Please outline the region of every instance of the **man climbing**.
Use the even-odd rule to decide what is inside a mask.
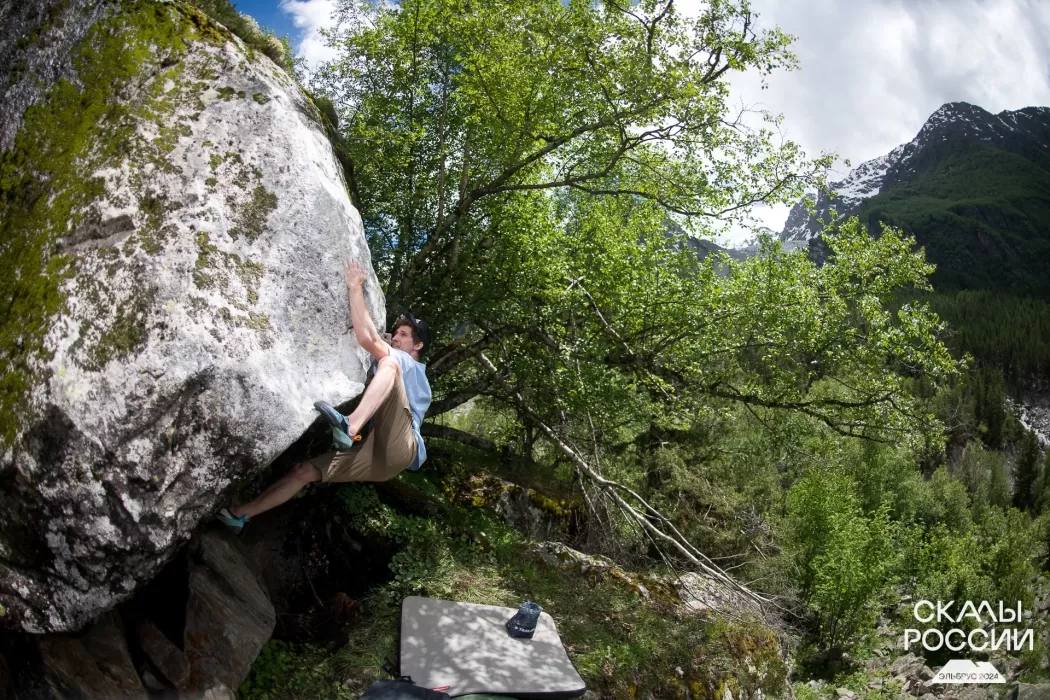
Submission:
[[[378,361],[375,373],[354,411],[345,417],[326,403],[318,401],[315,406],[334,426],[338,444],[346,448],[328,452],[296,466],[251,502],[222,509],[218,515],[220,521],[238,533],[252,517],[285,503],[311,482],[386,481],[406,469],[417,470],[426,459],[426,449],[420,432],[422,420],[431,402],[431,389],[419,356],[429,341],[429,330],[424,322],[407,314],[395,321],[389,343],[378,333],[367,310],[363,289],[368,274],[357,261],[347,261],[344,266],[352,324],[358,343]],[[371,419],[373,428],[362,438],[362,432]]]

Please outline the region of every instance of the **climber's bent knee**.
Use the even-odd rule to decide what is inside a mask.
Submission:
[[[301,483],[306,484],[321,480],[321,472],[314,466],[307,462],[296,464],[291,473],[293,479]]]

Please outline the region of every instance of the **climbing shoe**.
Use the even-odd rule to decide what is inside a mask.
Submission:
[[[360,434],[351,437],[343,430],[332,426],[331,429],[333,448],[338,451],[348,451],[354,448],[360,442],[362,438]]]
[[[237,516],[231,513],[228,508],[223,508],[216,515],[217,520],[236,534],[240,533],[249,520],[248,516]]]
[[[348,433],[348,423],[345,416],[338,412],[331,405],[324,401],[318,401],[314,403],[315,409],[323,415],[330,422],[333,448],[338,451],[348,451],[354,448],[362,439],[361,433],[350,437]]]
[[[328,403],[324,401],[318,401],[314,403],[314,408],[326,418],[333,428],[341,430],[344,434],[348,433],[348,423],[345,416],[340,413]]]

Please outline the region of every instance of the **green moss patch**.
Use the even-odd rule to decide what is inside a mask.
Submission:
[[[125,245],[125,255],[132,255],[136,247],[151,255],[156,255],[162,251],[166,240],[174,234],[174,227],[164,223],[166,217],[169,212],[176,208],[173,204],[158,194],[147,191],[139,197],[139,210],[142,215],[142,220],[134,236],[129,237]]]
[[[258,288],[266,268],[262,263],[244,259],[237,254],[225,252],[212,243],[208,232],[199,232],[196,237],[198,252],[193,277],[196,286],[201,289],[213,289],[221,291],[228,297],[228,301],[236,307],[247,311],[248,307],[238,302],[230,296],[229,284],[232,274],[236,275],[244,288],[248,305],[254,305],[258,300]],[[269,330],[268,318],[265,324],[257,320],[250,320],[246,325],[250,327]]]
[[[217,248],[209,242],[209,235],[205,232],[199,232],[196,237],[196,241],[198,248],[198,254],[193,275],[194,282],[199,289],[210,289],[216,285],[216,275],[214,268],[217,262],[216,257],[219,252]]]
[[[225,86],[218,88],[219,97],[224,101],[229,101],[235,97],[243,99],[247,96],[244,90],[237,90],[228,86]]]
[[[92,279],[77,279],[79,291],[89,303],[79,311],[82,329],[78,355],[88,366],[99,367],[110,358],[127,356],[147,337],[148,320],[139,300],[150,298],[149,279],[133,279],[133,287],[120,293],[130,299],[114,298],[104,280],[122,268],[121,255],[160,254],[173,231],[163,223],[177,202],[163,201],[150,193],[150,181],[158,171],[172,173],[179,169],[170,156],[182,139],[192,136],[191,115],[179,120],[176,113],[199,114],[205,109],[200,96],[222,73],[198,52],[189,60],[189,42],[202,41],[220,46],[231,40],[231,32],[212,19],[232,8],[227,1],[205,3],[206,14],[192,4],[132,0],[121,5],[117,13],[96,23],[74,50],[72,64],[76,79],[56,82],[38,104],[27,109],[13,147],[0,156],[0,292],[0,360],[6,368],[0,380],[0,444],[9,445],[20,429],[27,394],[41,381],[50,355],[44,343],[51,321],[67,309],[62,286],[83,263]],[[125,163],[134,164],[129,183],[138,198],[141,216],[136,230],[117,253],[105,253],[108,267],[94,268],[103,262],[103,252],[85,252],[75,256],[57,246],[59,240],[80,227],[92,203],[103,194],[104,182],[92,175],[104,168],[118,168]],[[239,219],[238,232],[249,238],[259,233],[276,198],[257,185]],[[247,93],[229,88],[219,92],[247,99]],[[265,35],[256,44],[273,47]],[[214,174],[225,159],[211,162]],[[252,288],[248,299],[254,303],[258,293]],[[186,71],[187,63],[194,63],[193,76]],[[245,316],[245,324],[264,325]]]
[[[250,328],[260,331],[267,331],[271,330],[269,315],[253,312],[248,313],[248,319],[245,325]]]
[[[277,195],[262,184],[262,171],[256,166],[245,161],[241,154],[235,151],[227,151],[223,153],[213,153],[210,157],[210,164],[216,180],[221,176],[226,190],[225,201],[231,212],[232,224],[228,232],[232,238],[242,238],[252,241],[256,240],[264,231],[270,213],[277,207],[278,201]]]
[[[88,352],[89,361],[88,368],[101,370],[109,361],[123,359],[127,357],[147,339],[146,321],[153,302],[153,296],[141,296],[120,310],[115,320],[100,336],[98,340]]]
[[[42,366],[50,357],[43,343],[51,320],[66,306],[61,289],[63,281],[75,272],[74,260],[55,248],[55,241],[80,225],[86,208],[99,193],[101,184],[91,176],[102,165],[122,162],[135,135],[134,107],[118,102],[115,96],[140,79],[146,65],[158,61],[176,61],[186,50],[186,40],[193,38],[180,23],[176,7],[144,2],[128,3],[119,15],[96,23],[78,47],[72,62],[79,81],[62,80],[52,87],[44,100],[26,110],[22,127],[11,149],[0,156],[0,257],[5,263],[0,279],[0,298],[10,301],[0,310],[0,359],[6,367],[0,382],[0,441],[8,445],[16,435],[26,395],[41,378]]]
[[[258,288],[265,270],[263,263],[244,260],[237,254],[224,251],[212,243],[207,232],[199,232],[196,238],[198,252],[193,275],[194,283],[199,289],[218,292],[232,308],[222,306],[209,312],[210,304],[202,298],[194,296],[190,298],[190,307],[195,319],[205,322],[209,316],[216,315],[229,326],[252,329],[257,332],[261,344],[266,348],[273,342],[269,333],[272,329],[269,316],[250,310],[258,301]],[[234,274],[245,290],[246,303],[235,298],[230,283]],[[218,341],[223,338],[214,328],[213,335]]]
[[[252,191],[249,201],[239,209],[235,225],[231,228],[230,233],[232,237],[244,237],[253,242],[264,230],[268,216],[277,206],[278,200],[276,194],[266,189],[263,185],[259,184]]]

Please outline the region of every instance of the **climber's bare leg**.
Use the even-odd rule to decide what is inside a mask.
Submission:
[[[258,515],[284,503],[293,497],[309,484],[321,480],[321,472],[311,464],[305,462],[298,464],[283,477],[269,487],[255,499],[249,502],[229,509],[232,514],[239,517],[244,516],[252,518]]]
[[[394,388],[396,379],[400,370],[398,362],[388,354],[380,360],[373,378],[366,389],[354,411],[347,417],[348,425],[348,432],[351,436],[357,435],[384,402]]]

